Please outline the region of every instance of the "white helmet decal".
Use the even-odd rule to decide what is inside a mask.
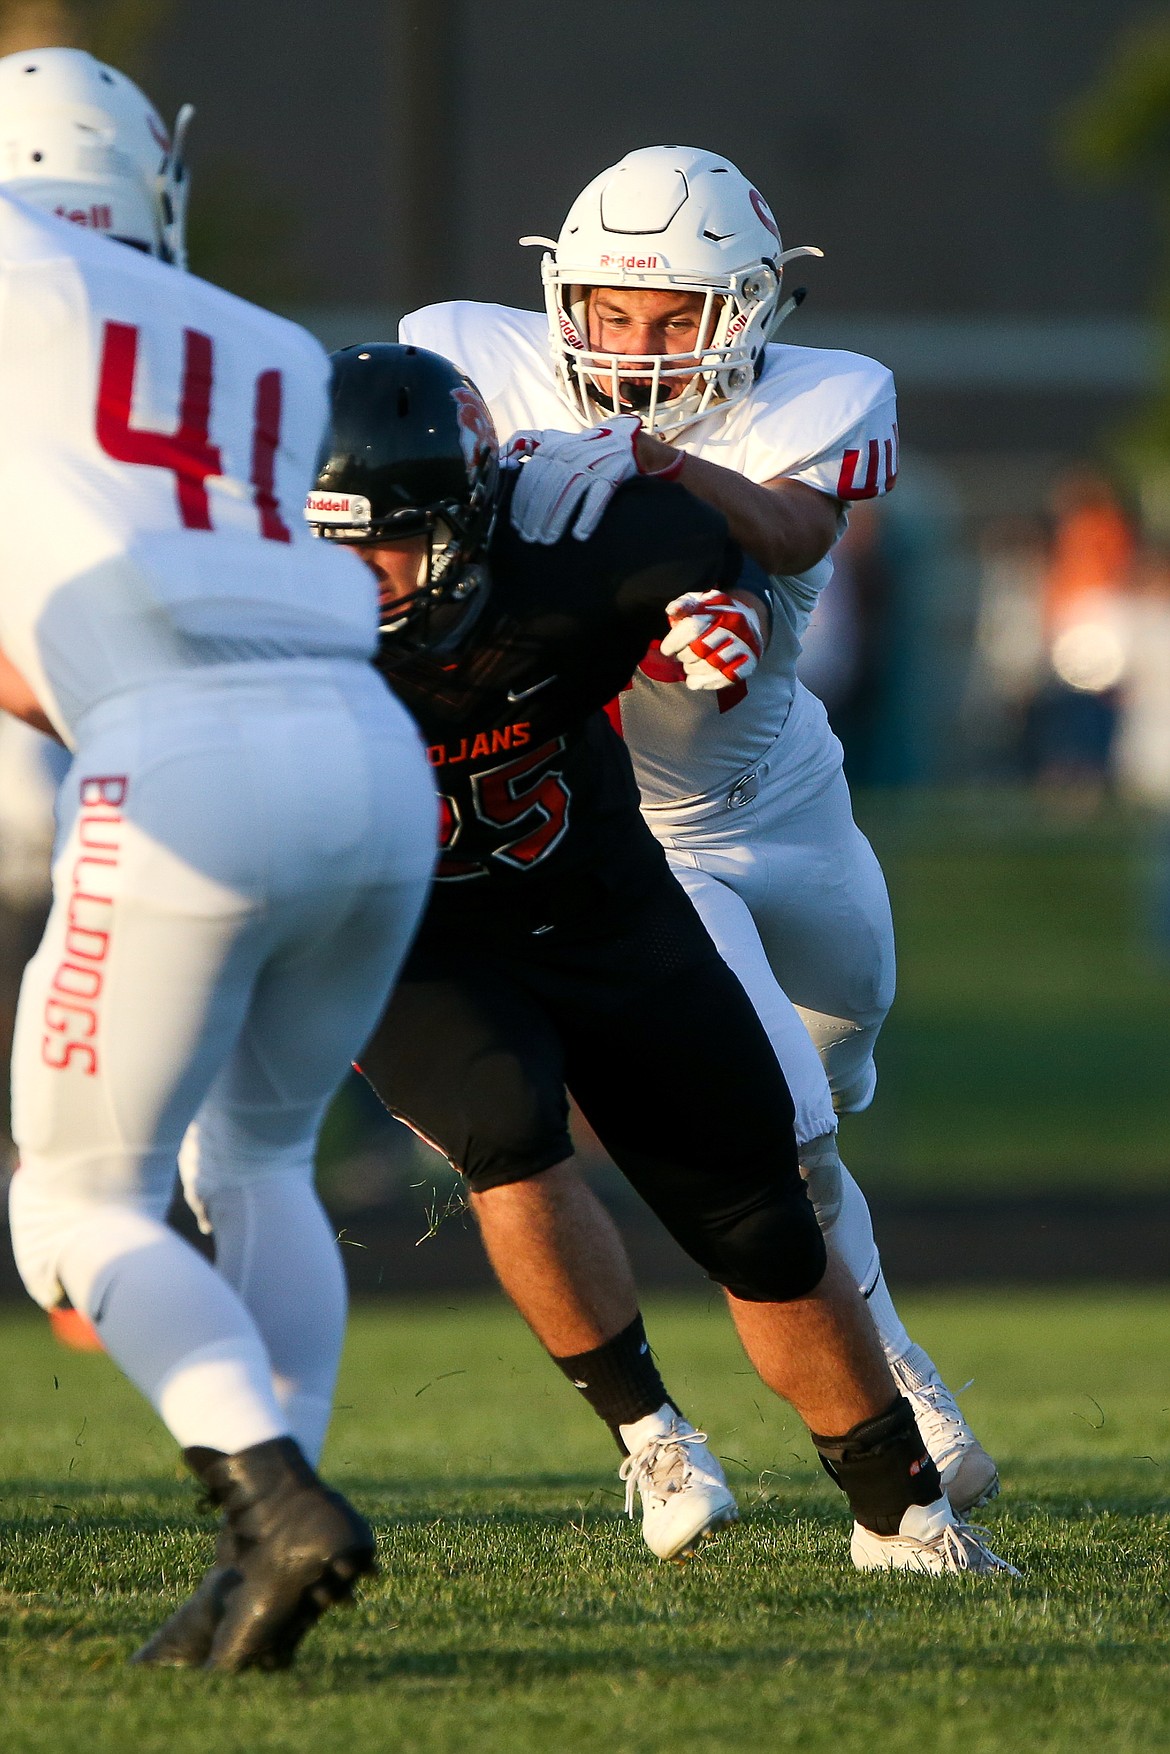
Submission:
[[[794,306],[779,306],[783,264],[796,256],[822,254],[812,246],[783,250],[778,226],[765,200],[730,161],[696,148],[665,146],[635,150],[591,182],[573,204],[557,239],[522,238],[522,244],[543,244],[548,250],[542,264],[551,346],[560,395],[585,425],[632,410],[621,383],[635,377],[642,387],[636,404],[647,431],[673,434],[748,394],[761,367],[767,336]],[[647,288],[704,294],[698,352],[684,355],[622,355],[588,348],[588,298],[594,287]]]
[[[17,53],[0,59],[0,186],[39,208],[145,248],[155,255],[184,267],[187,182],[182,146],[194,110],[187,104],[180,110],[172,142],[150,101],[128,77],[79,49],[54,47]]]
[[[689,188],[685,174],[669,159],[660,157],[632,165],[625,159],[602,184],[599,192],[601,225],[607,232],[633,234],[664,233],[688,200]]]

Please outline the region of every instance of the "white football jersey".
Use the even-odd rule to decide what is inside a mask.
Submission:
[[[68,743],[87,710],[110,695],[196,667],[257,657],[369,656],[376,643],[376,587],[358,557],[315,540],[301,517],[327,415],[328,360],[317,342],[301,329],[133,249],[0,195],[0,641]]]
[[[892,487],[897,472],[898,446],[894,384],[889,370],[869,358],[842,351],[768,344],[763,372],[749,396],[685,430],[673,444],[761,483],[783,475],[844,501],[879,497]],[[621,718],[645,804],[652,807],[709,799],[714,809],[764,757],[784,727],[798,686],[795,673],[802,633],[833,568],[828,557],[804,574],[774,578],[773,627],[768,650],[747,684],[712,692],[687,690],[681,665],[652,652],[621,699]],[[577,423],[556,390],[545,314],[463,301],[425,307],[402,320],[400,339],[446,356],[473,379],[488,404],[502,440],[520,428],[572,430]],[[810,732],[805,764],[829,772],[841,762],[837,740]],[[800,766],[795,751],[786,751],[786,766]],[[817,717],[805,714],[800,722],[812,727]]]

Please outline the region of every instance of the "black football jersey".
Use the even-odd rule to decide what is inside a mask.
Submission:
[[[395,693],[413,714],[424,735],[441,800],[441,853],[432,905],[514,902],[528,910],[573,874],[604,871],[607,888],[656,871],[663,855],[640,816],[638,793],[628,753],[601,709],[622,690],[652,641],[666,634],[665,604],[688,590],[744,585],[766,596],[767,578],[730,540],[724,518],[675,484],[633,480],[617,491],[593,537],[582,543],[570,535],[551,547],[523,542],[511,526],[507,490],[486,558],[490,579],[486,601],[462,649],[445,661],[432,653],[399,658],[391,634],[385,640],[385,671]]]

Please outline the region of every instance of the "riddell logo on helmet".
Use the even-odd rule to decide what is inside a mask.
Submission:
[[[312,522],[353,525],[369,524],[371,517],[370,501],[365,496],[317,491],[311,491],[307,496],[304,509],[306,519]]]
[[[580,350],[584,349],[584,341],[577,329],[568,316],[563,310],[558,310],[558,321],[562,336],[569,347]]]
[[[663,265],[658,255],[642,256],[619,254],[602,254],[599,258],[600,269],[628,270],[650,270],[659,269]]]
[[[107,204],[95,204],[87,208],[68,208],[60,203],[54,210],[56,215],[81,226],[101,231],[111,231],[113,227],[112,209]]]

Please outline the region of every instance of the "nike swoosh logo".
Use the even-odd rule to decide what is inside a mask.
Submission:
[[[508,691],[507,699],[510,704],[517,704],[529,698],[536,693],[542,690],[557,680],[556,673],[546,678],[534,685],[522,691]]]

